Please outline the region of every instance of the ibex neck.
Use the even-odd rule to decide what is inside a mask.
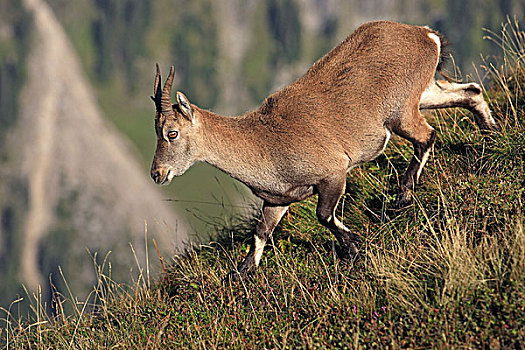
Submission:
[[[258,120],[256,112],[251,112],[241,116],[229,117],[216,114],[208,111],[200,110],[202,117],[201,128],[203,155],[202,160],[216,167],[250,186],[250,173],[256,169],[256,165],[252,163],[260,157],[260,146],[257,142],[265,142],[257,136],[260,132]]]

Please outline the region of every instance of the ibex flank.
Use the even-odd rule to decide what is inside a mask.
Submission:
[[[384,21],[365,23],[312,66],[301,78],[266,98],[259,109],[237,117],[225,117],[200,108],[190,102],[182,92],[176,92],[176,103],[172,104],[170,96],[174,73],[173,66],[162,89],[158,64],[154,83],[155,125],[158,140],[150,175],[157,184],[167,184],[176,176],[182,175],[196,161],[206,162],[222,170],[245,184],[263,201],[262,216],[257,225],[250,251],[235,273],[243,275],[254,271],[259,264],[266,241],[290,205],[318,193],[316,214],[320,222],[334,234],[340,245],[340,258],[354,258],[358,253],[357,237],[337,219],[335,212],[339,199],[345,190],[346,174],[351,168],[373,159],[383,152],[392,132],[413,143],[414,154],[402,179],[396,205],[402,206],[408,203],[434,142],[436,132],[420,114],[420,109],[462,107],[471,110],[477,124],[484,131],[495,129],[496,125],[478,83],[459,84],[434,80],[435,71],[439,71],[444,57],[444,36],[429,28]]]

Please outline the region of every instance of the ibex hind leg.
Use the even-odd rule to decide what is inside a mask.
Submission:
[[[335,211],[340,198],[344,192],[346,183],[346,175],[341,176],[341,177],[325,181],[317,186],[318,193],[319,193],[316,213],[319,221],[333,233],[339,242],[340,248],[338,252],[339,257],[343,259],[354,259],[358,256],[357,237],[351,233],[351,231],[338,220],[335,215]]]
[[[239,277],[245,277],[254,273],[261,259],[266,242],[268,238],[272,233],[287,210],[289,206],[275,206],[265,202],[263,206],[261,218],[256,227],[252,243],[250,247],[250,250],[242,263],[233,271],[229,274],[228,278],[235,280]]]
[[[458,107],[467,109],[472,112],[476,123],[483,133],[490,131],[498,130],[498,127],[493,117],[490,109],[483,96],[481,88],[478,84],[474,83],[458,84],[445,81],[433,81],[425,90],[422,95],[420,103],[420,109],[429,109],[452,108]]]
[[[428,158],[436,136],[436,132],[426,121],[421,115],[418,109],[412,113],[412,118],[399,121],[391,126],[394,133],[408,140],[413,144],[414,152],[413,156],[405,173],[401,181],[396,201],[396,207],[403,207],[411,203],[412,197],[412,192],[418,182],[423,168]]]

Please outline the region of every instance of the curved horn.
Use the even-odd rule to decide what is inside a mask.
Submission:
[[[171,112],[172,110],[171,95],[171,89],[174,76],[174,68],[172,65],[170,68],[170,72],[167,78],[163,88],[161,102],[162,112]]]
[[[154,87],[154,94],[155,95],[151,96],[152,99],[155,103],[156,107],[159,112],[161,111],[161,100],[162,92],[160,83],[161,79],[160,71],[158,63],[156,63],[156,71]]]

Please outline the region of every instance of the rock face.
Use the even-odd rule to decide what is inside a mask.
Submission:
[[[75,53],[49,7],[43,0],[25,0],[24,4],[33,15],[34,27],[33,45],[28,57],[26,82],[20,96],[20,107],[18,121],[7,137],[4,153],[10,154],[9,169],[1,172],[3,185],[15,182],[21,187],[25,212],[21,217],[20,229],[12,248],[17,252],[0,250],[0,254],[9,255],[10,264],[19,267],[10,277],[16,280],[3,279],[3,283],[24,283],[31,291],[41,284],[45,291],[52,273],[51,282],[60,287],[61,283],[56,266],[61,265],[67,280],[80,296],[85,295],[94,281],[93,262],[85,250],[102,257],[111,251],[112,275],[119,282],[129,278],[129,268],[138,269],[130,246],[132,244],[140,264],[145,262],[145,222],[148,222],[149,253],[156,252],[150,238],[155,238],[163,256],[170,257],[177,250],[183,249],[188,237],[186,223],[180,220],[149,178],[147,170],[141,168],[124,140],[105,119],[101,113]],[[5,188],[0,191],[4,203],[17,196],[13,189]],[[0,236],[4,242],[13,241],[4,225]],[[8,300],[0,300],[4,306]]]

